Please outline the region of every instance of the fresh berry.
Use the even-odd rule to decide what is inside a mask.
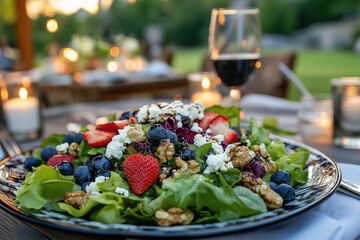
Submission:
[[[66,141],[69,145],[70,144],[75,141],[74,140],[75,136],[72,134],[68,134],[64,137],[63,142],[65,143]]]
[[[92,164],[91,167],[95,174],[102,171],[110,170],[112,165],[111,161],[106,157],[104,156],[98,156],[92,160]]]
[[[89,168],[90,167],[84,166],[80,166],[76,168],[74,174],[74,178],[76,183],[81,186],[85,183],[91,180],[91,172]]]
[[[137,115],[140,109],[135,109],[137,110],[132,111],[130,115],[131,115],[131,116],[136,118]]]
[[[86,188],[91,182],[92,181],[88,181],[84,183],[81,185],[81,190],[85,192],[86,192]]]
[[[201,127],[204,131],[207,130],[211,122],[218,114],[213,112],[207,112],[205,113],[204,114],[204,118],[200,120],[199,126]]]
[[[170,130],[166,130],[166,136],[165,138],[170,140],[171,143],[175,143],[179,142],[178,139],[177,135],[173,132]]]
[[[53,156],[57,154],[57,150],[54,147],[48,146],[44,148],[43,148],[40,154],[41,159],[46,162]]]
[[[276,170],[271,176],[270,181],[275,183],[279,185],[284,183],[289,185],[291,181],[291,176],[287,171],[281,170]]]
[[[97,130],[92,130],[84,133],[84,139],[90,146],[94,148],[103,147],[107,145],[112,139],[112,138],[117,134],[112,132],[108,132]]]
[[[291,201],[295,199],[295,192],[294,188],[287,184],[281,184],[277,186],[274,191],[280,195],[283,199],[285,201]]]
[[[196,159],[195,158],[195,154],[193,150],[188,147],[185,147],[181,149],[179,155],[180,158],[185,161],[192,160]]]
[[[230,127],[231,129],[235,131],[239,139],[240,137],[241,139],[241,135],[238,129],[234,127]]]
[[[127,180],[133,192],[138,195],[142,193],[148,189],[158,178],[160,174],[160,165],[157,159],[149,154],[145,155],[139,154],[133,154],[126,158],[124,162],[123,170]]]
[[[111,173],[108,171],[102,171],[98,173],[95,178],[101,176],[108,178],[112,177],[111,176]]]
[[[40,162],[38,158],[37,160],[37,158],[33,156],[29,156],[25,161],[24,165],[25,169],[29,170],[30,172],[32,169],[32,167],[36,167],[40,165]]]
[[[91,168],[92,162],[92,160],[87,160],[84,164],[84,166],[89,166],[87,167]]]
[[[59,167],[58,167],[60,174],[65,175],[73,175],[74,173],[74,169],[72,165],[68,162],[64,161],[65,162],[60,163]]]
[[[182,126],[185,127],[189,128],[191,124],[191,118],[188,116],[182,116]]]
[[[83,133],[77,133],[74,138],[74,142],[78,143],[79,144],[82,142],[83,138]]]
[[[143,142],[134,142],[134,147],[135,151],[138,151],[136,152],[144,154],[151,153],[152,151],[152,150],[149,142],[141,143]]]
[[[115,132],[117,133],[119,129],[123,129],[126,126],[130,124],[130,120],[121,120],[117,121],[114,121],[103,124],[99,124],[96,129],[99,130],[110,132]]]
[[[272,182],[267,182],[267,183],[272,190],[276,190],[275,189],[278,185],[276,183]]]
[[[217,115],[210,123],[209,128],[211,131],[210,135],[213,136],[215,136],[219,134],[224,135],[224,141],[230,144],[236,142],[238,138],[236,132],[229,127],[228,119],[222,115]]]
[[[120,120],[124,120],[129,119],[130,115],[130,112],[128,111],[123,113],[122,113],[120,117]]]
[[[154,124],[149,130],[147,134],[147,139],[150,144],[155,147],[159,146],[160,141],[163,139],[167,137],[166,131],[164,127],[159,124]]]
[[[47,166],[58,167],[59,167],[60,164],[65,161],[70,162],[71,162],[76,159],[75,157],[67,154],[64,155],[58,154],[50,158],[48,162],[47,161]]]

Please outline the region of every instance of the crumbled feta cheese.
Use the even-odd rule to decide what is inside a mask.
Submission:
[[[251,146],[251,142],[248,138],[245,142],[247,147],[250,147]]]
[[[115,191],[115,193],[123,195],[126,197],[130,196],[129,195],[129,191],[127,189],[123,188],[117,187]]]
[[[214,140],[218,142],[218,143],[222,143],[220,142],[224,141],[224,135],[220,134],[217,135],[212,137],[212,140]]]
[[[132,143],[131,139],[128,135],[128,131],[131,129],[135,129],[135,127],[127,126],[125,126],[124,129],[120,129],[118,130],[119,134],[119,141],[124,143],[128,144]]]
[[[206,134],[208,134],[212,133],[212,130],[211,129],[207,129],[206,132]]]
[[[196,119],[200,119],[201,120],[204,116],[204,111],[205,107],[203,105],[200,101],[194,101],[196,102],[189,104],[191,105],[187,105],[188,110],[189,114],[188,115],[192,120]]]
[[[266,144],[262,143],[260,145],[260,152],[262,156],[265,156],[266,155],[266,151],[267,151],[265,147],[265,145]]]
[[[167,169],[167,167],[163,167],[162,170],[164,173]]]
[[[183,126],[182,122],[177,122],[177,124],[178,128],[184,127]]]
[[[208,167],[205,169],[204,174],[209,174],[216,171],[225,171],[230,168],[233,168],[232,164],[230,161],[230,157],[227,154],[223,153],[221,154],[213,155],[209,155],[206,161]],[[230,165],[229,162],[231,163]]]
[[[201,135],[202,134],[197,134],[196,136],[195,134],[194,141],[195,146],[199,147],[207,143],[207,139],[206,137]]]
[[[126,148],[123,143],[116,139],[113,138],[118,137],[120,136],[116,136],[114,137],[113,137],[112,141],[107,145],[106,149],[105,156],[110,159],[112,158],[119,159],[123,156],[123,153]]]
[[[153,104],[149,104],[151,105],[146,105],[139,109],[139,111],[137,115],[137,118],[140,123],[147,122],[156,122],[161,120],[162,111],[161,110],[158,105]]]
[[[69,143],[65,142],[65,143],[58,145],[56,147],[57,152],[59,152],[65,154],[67,153],[69,147]]]
[[[95,191],[90,193],[93,195],[98,195],[102,193]]]
[[[199,124],[195,122],[195,124],[194,122],[191,128],[192,131],[199,133],[203,132],[203,130],[199,125]]]
[[[177,114],[175,117],[176,121],[181,122],[182,121],[182,117],[181,116]]]
[[[104,182],[104,181],[108,179],[108,177],[100,176],[96,178],[95,181],[90,183],[85,189],[87,193],[95,194],[99,194],[100,189],[99,191],[98,183]]]
[[[212,147],[215,153],[216,154],[220,154],[224,152],[222,145],[214,141],[212,141]]]

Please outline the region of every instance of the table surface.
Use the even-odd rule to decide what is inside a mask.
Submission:
[[[104,116],[110,113],[119,113],[126,109],[132,109],[155,101],[151,100],[137,99],[139,100],[124,101],[106,102],[90,104],[79,104],[62,107],[53,107],[44,111],[44,137],[51,133],[62,133],[66,132],[67,123],[71,122],[79,124],[86,124],[94,121],[97,117]],[[113,237],[101,236],[97,236],[61,230],[54,228],[48,227],[19,218],[11,214],[2,208],[0,208],[0,228],[0,239],[35,239],[39,240],[48,239],[75,239],[79,240],[84,239],[90,240],[95,239],[99,240],[104,239],[122,239]],[[243,109],[245,113],[245,119],[249,119],[251,115],[260,121],[265,117],[276,117],[279,122],[279,126],[288,130],[296,130],[297,124],[296,111],[285,111],[280,112],[255,109],[244,106]],[[323,152],[338,162],[358,164],[360,151],[352,150],[347,150],[335,147],[328,143],[307,142],[307,144]],[[40,140],[20,144],[24,150],[39,146]],[[294,139],[301,141],[300,136],[295,136]]]

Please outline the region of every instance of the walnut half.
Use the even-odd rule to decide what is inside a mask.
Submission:
[[[156,153],[155,154],[160,160],[161,163],[165,163],[173,158],[173,157],[175,153],[175,148],[173,143],[171,143],[169,139],[162,139],[160,143]]]
[[[261,163],[264,167],[266,172],[269,173],[274,173],[276,170],[276,163],[273,161],[272,160],[270,155],[266,149],[264,144],[263,143],[259,146],[260,145],[254,145],[253,148],[254,153],[259,157],[260,165]]]
[[[175,160],[175,164],[179,169],[180,170],[186,173],[194,174],[200,172],[200,167],[199,163],[194,160],[186,161],[185,161],[178,157],[176,157]]]
[[[170,226],[179,224],[182,225],[187,225],[192,221],[194,217],[194,213],[192,212],[185,211],[180,208],[174,207],[172,208],[171,208],[166,211],[162,209],[156,211],[155,216],[157,220],[158,225],[163,226]]]
[[[68,152],[71,155],[76,157],[79,156],[79,152],[80,144],[76,143],[77,142],[72,142],[69,147]]]
[[[230,146],[228,151],[227,154],[229,156],[234,168],[243,167],[250,163],[253,158],[255,157],[255,153],[245,146],[232,145]]]
[[[136,124],[135,127],[130,129],[127,133],[128,137],[130,138],[132,142],[145,142],[146,140],[145,132],[143,130],[141,125],[140,124]]]
[[[90,193],[86,193],[83,191],[73,191],[75,192],[71,192],[65,193],[64,199],[65,203],[66,203],[72,206],[77,209],[80,209],[84,207],[87,203],[89,199],[91,194]]]

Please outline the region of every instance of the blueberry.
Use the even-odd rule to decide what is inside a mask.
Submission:
[[[195,158],[195,154],[193,150],[188,147],[185,147],[181,149],[179,155],[180,158],[185,161],[192,160],[196,159]]]
[[[78,143],[79,144],[82,142],[83,138],[83,133],[77,133],[74,138],[74,142]]]
[[[91,168],[92,162],[92,160],[87,160],[84,164],[84,166],[89,166],[87,167]]]
[[[134,117],[136,117],[138,112],[139,112],[139,109],[135,109],[137,110],[132,111],[130,115]]]
[[[178,138],[179,142],[181,143],[181,147],[179,148],[189,147],[188,141],[183,137],[181,136],[179,137]]]
[[[287,171],[281,170],[276,170],[272,175],[270,179],[270,181],[275,183],[279,185],[280,184],[284,183],[286,184],[290,184],[291,180],[291,176],[290,175]]]
[[[278,185],[276,183],[272,182],[267,182],[267,183],[272,190],[276,190],[275,189]]]
[[[112,165],[111,161],[106,157],[104,156],[99,156],[93,159],[93,163],[91,167],[94,173],[96,174],[102,171],[110,170],[110,169]]]
[[[75,182],[80,185],[82,185],[86,182],[90,181],[91,179],[91,172],[89,167],[85,166],[80,166],[75,169],[74,174]]]
[[[239,131],[236,127],[230,127],[231,129],[235,131],[239,139],[240,137],[241,139],[241,135]]]
[[[65,161],[61,163],[60,164],[58,168],[60,173],[60,174],[65,175],[73,175],[74,173],[74,169],[73,167],[69,162]]]
[[[295,192],[294,188],[287,184],[281,184],[277,186],[274,191],[280,195],[283,199],[285,201],[291,201],[295,199]]]
[[[75,141],[74,140],[75,136],[72,134],[67,134],[64,138],[63,142],[65,143],[66,141],[69,145],[70,144]]]
[[[92,181],[88,181],[84,183],[81,185],[81,190],[85,192],[86,192],[86,188],[91,182]]]
[[[179,142],[178,138],[176,134],[170,130],[166,130],[166,136],[165,138],[170,140],[171,143],[175,143]]]
[[[189,128],[191,123],[191,118],[188,116],[184,116],[183,115],[182,120],[183,127],[185,127]]]
[[[166,129],[165,131],[164,127],[159,124],[154,124],[149,130],[147,134],[147,139],[150,144],[155,147],[159,146],[160,141],[165,138],[167,138]]]
[[[107,178],[110,178],[111,177],[111,173],[108,171],[102,171],[98,172],[98,174],[96,176],[96,177],[103,176]]]
[[[124,120],[129,119],[130,115],[130,112],[128,111],[126,112],[125,112],[120,116],[120,120]]]
[[[54,147],[48,146],[44,148],[43,148],[40,154],[41,159],[46,162],[53,156],[57,154],[57,150]]]
[[[40,165],[40,163],[39,159],[35,158],[37,157],[32,156],[28,157],[25,161],[24,165],[25,169],[26,169],[30,171],[32,170],[32,167],[36,167]]]

